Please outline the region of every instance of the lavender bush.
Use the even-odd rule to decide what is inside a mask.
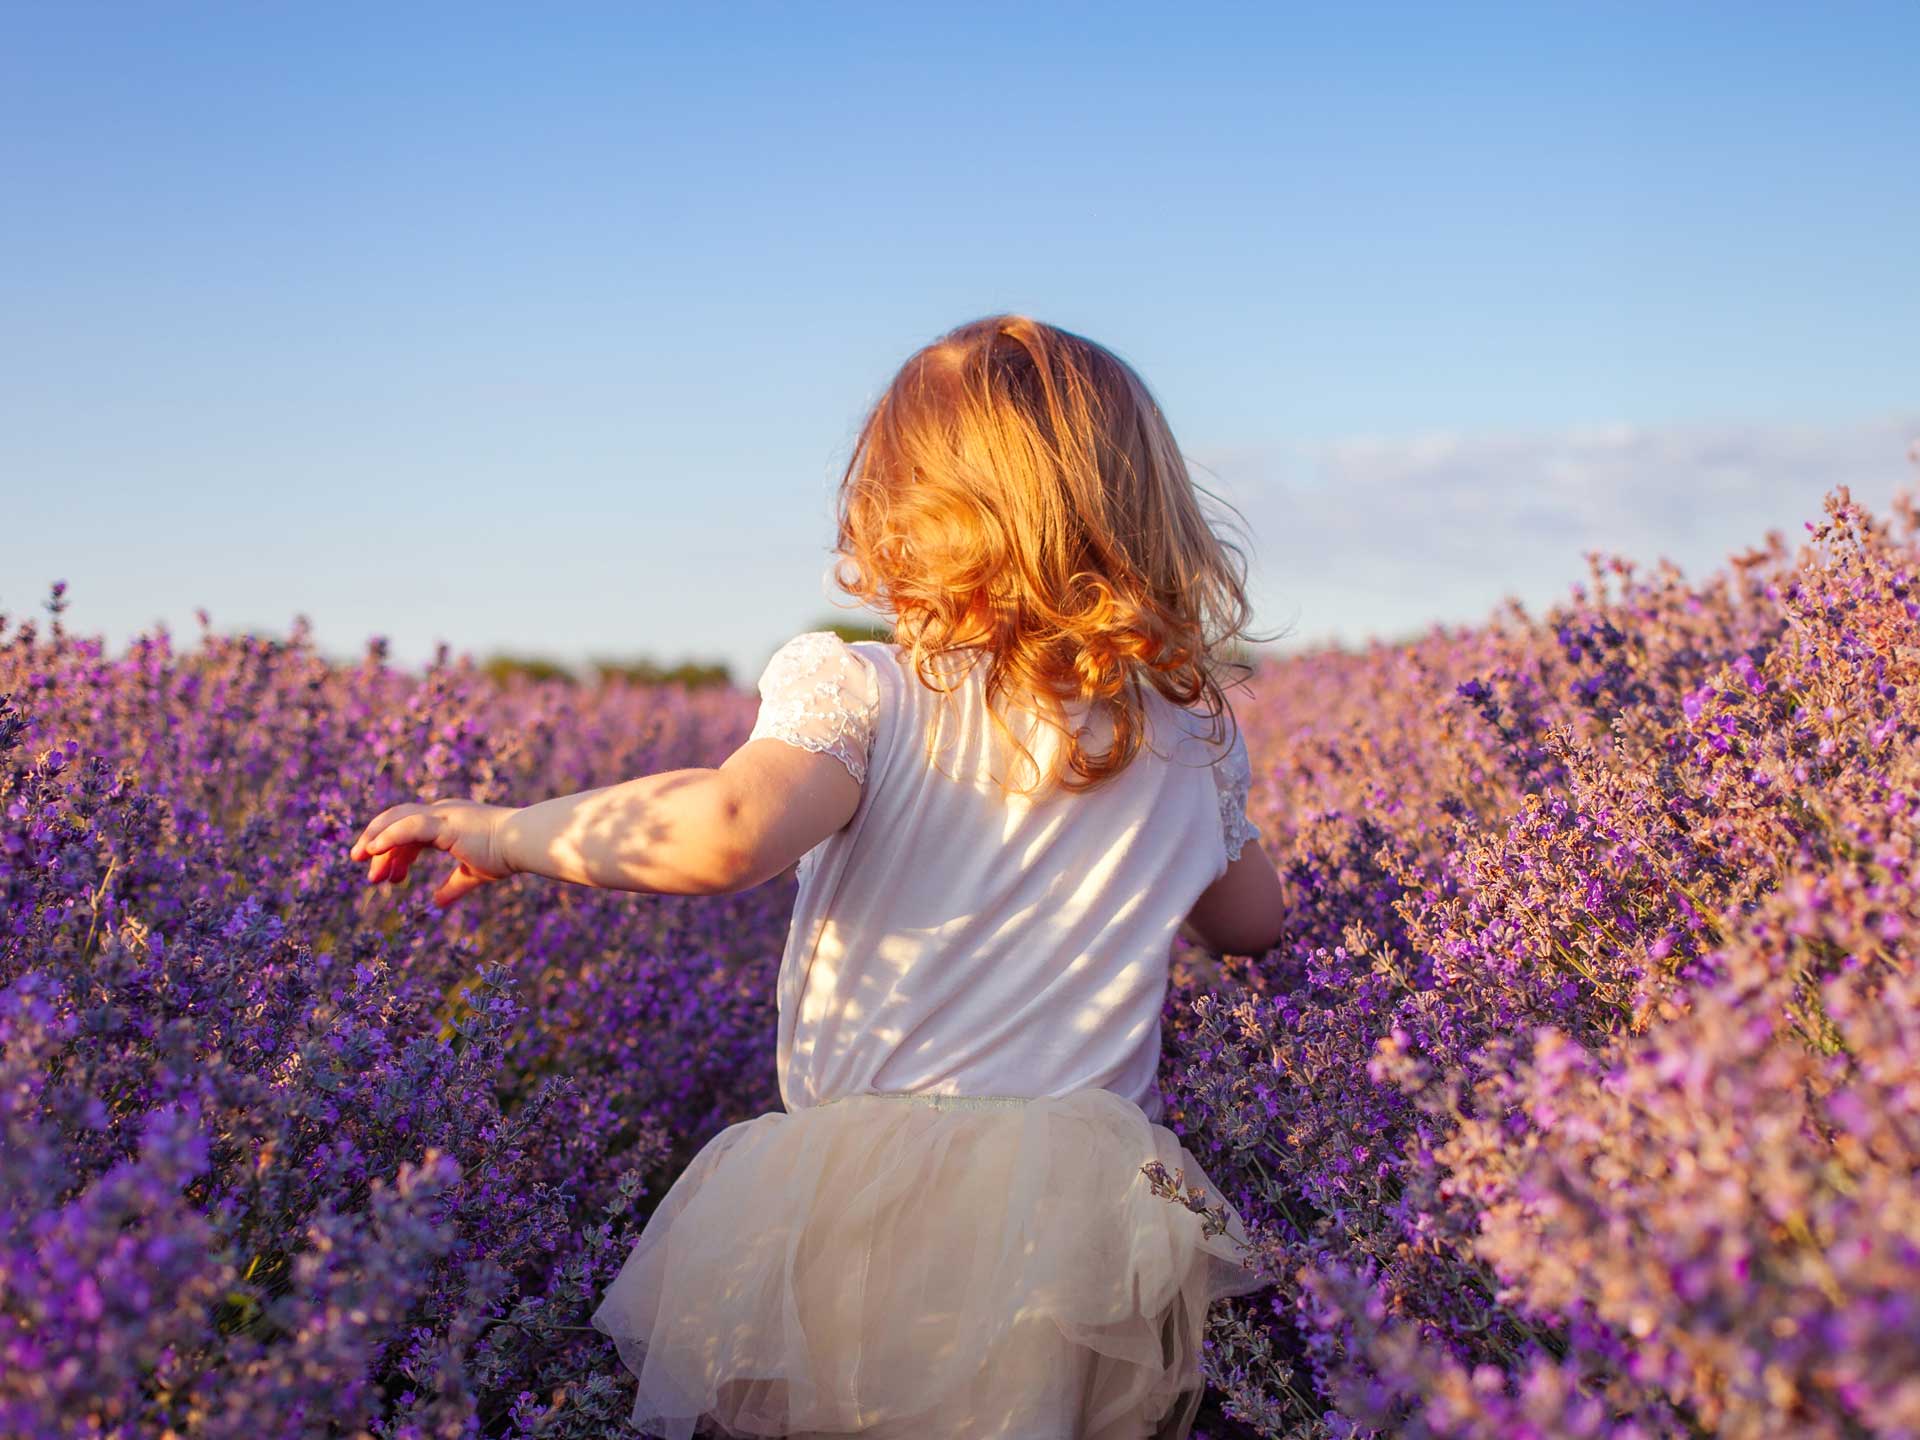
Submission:
[[[1217,966],[1182,950],[1167,1011],[1169,1119],[1251,1224],[1270,1289],[1215,1311],[1207,1436],[1920,1436],[1920,987],[1911,958],[1920,777],[1920,514],[1871,518],[1839,490],[1797,554],[1776,538],[1703,582],[1595,558],[1591,582],[1542,618],[1511,605],[1483,626],[1269,664],[1237,707],[1256,761],[1254,813],[1287,880],[1289,944]],[[143,636],[118,657],[67,629],[57,589],[50,621],[0,628],[0,1435],[592,1438],[622,1432],[630,1386],[587,1314],[677,1169],[724,1124],[775,1108],[772,987],[792,896],[788,879],[733,897],[664,900],[513,882],[438,913],[421,887],[368,890],[345,851],[367,815],[421,793],[522,801],[724,756],[752,724],[751,694],[489,678],[461,658],[402,674],[376,642],[359,665],[327,664],[306,639]]]

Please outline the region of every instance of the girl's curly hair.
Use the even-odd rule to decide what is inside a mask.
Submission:
[[[988,655],[987,698],[1010,692],[1040,700],[1039,715],[1065,736],[1061,785],[1087,790],[1122,771],[1143,743],[1146,686],[1211,718],[1217,744],[1231,715],[1219,677],[1251,668],[1229,653],[1251,620],[1244,549],[1219,537],[1203,512],[1198,488],[1153,397],[1129,365],[1090,340],[1020,315],[991,316],[956,328],[908,358],[866,417],[839,486],[835,579],[842,590],[894,621],[894,636],[924,684],[950,693],[944,655],[978,648]],[[1113,724],[1111,745],[1091,755],[1045,700],[1103,706]],[[1033,761],[990,702],[996,725]]]

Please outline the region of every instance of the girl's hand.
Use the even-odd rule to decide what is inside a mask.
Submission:
[[[412,865],[425,849],[451,852],[459,864],[433,894],[434,903],[444,908],[472,890],[510,875],[499,841],[500,822],[513,811],[509,808],[462,800],[444,800],[427,804],[409,803],[388,808],[370,822],[349,852],[353,861],[369,860],[368,883],[402,883]]]

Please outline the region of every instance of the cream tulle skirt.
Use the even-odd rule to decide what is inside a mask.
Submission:
[[[704,1147],[665,1195],[592,1317],[640,1383],[631,1419],[642,1433],[682,1440],[694,1435],[864,1435],[876,1440],[1183,1440],[1200,1402],[1199,1347],[1209,1304],[1264,1284],[1241,1261],[1247,1232],[1229,1205],[1226,1233],[1208,1234],[1202,1215],[1155,1193],[1141,1166],[1156,1160],[1221,1203],[1191,1152],[1127,1098],[1090,1088],[1052,1099],[855,1095],[795,1113],[774,1112],[728,1127]]]

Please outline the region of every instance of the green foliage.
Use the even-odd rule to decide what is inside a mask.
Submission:
[[[630,662],[596,661],[592,666],[600,684],[622,682],[639,685],[679,684],[692,689],[732,686],[733,680],[730,668],[723,662],[684,661],[671,666],[664,666],[650,660],[643,659]]]
[[[515,678],[522,678],[536,682],[557,681],[569,685],[576,684],[578,677],[570,668],[558,662],[539,657],[528,657],[500,654],[489,658],[479,667],[488,678],[498,684],[503,684]]]
[[[680,685],[690,690],[731,687],[734,683],[730,667],[723,662],[688,660],[669,665],[642,657],[634,660],[594,660],[585,667],[584,675],[600,686],[617,683],[645,686]],[[552,659],[501,654],[488,658],[479,669],[498,685],[519,678],[538,683],[555,681],[572,687],[583,680],[583,671]]]
[[[877,621],[866,622],[844,618],[833,618],[818,622],[810,629],[831,631],[844,641],[851,643],[867,641],[889,642],[893,637],[893,626],[889,623]]]

